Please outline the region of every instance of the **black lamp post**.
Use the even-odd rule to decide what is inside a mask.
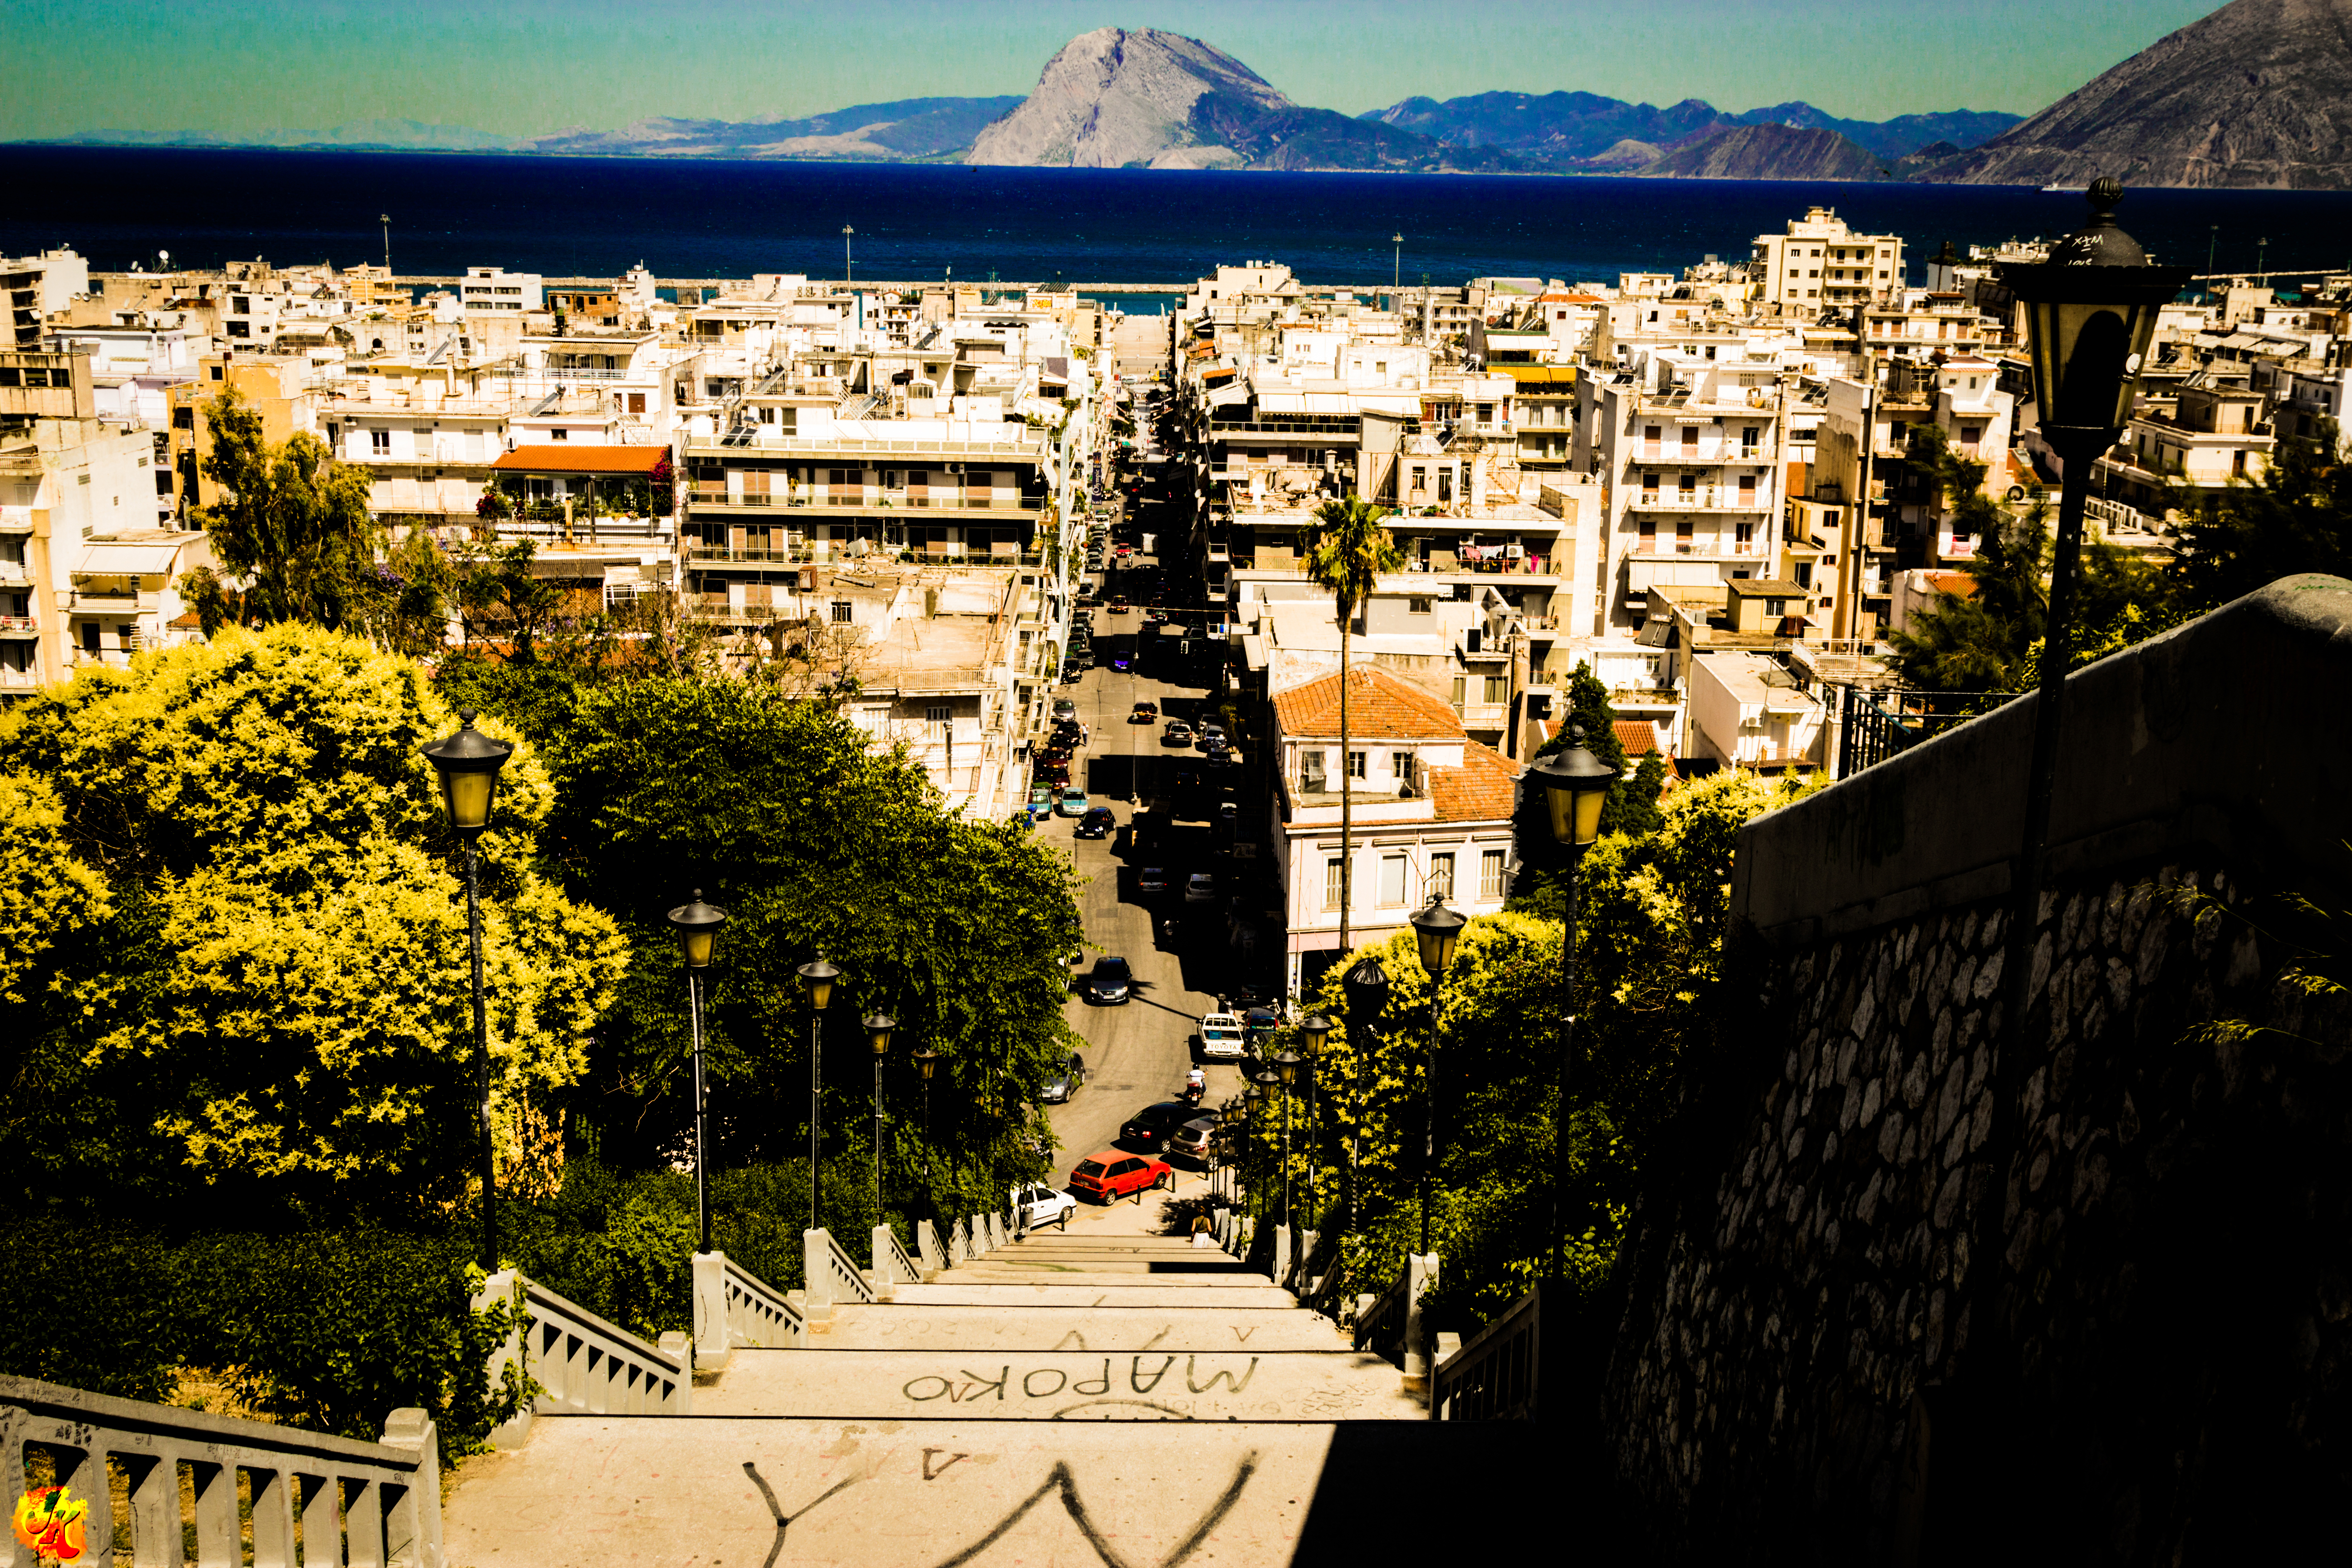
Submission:
[[[1583,727],[1570,726],[1570,745],[1542,761],[1529,771],[1546,790],[1549,823],[1556,842],[1569,852],[1569,875],[1564,920],[1561,980],[1560,1047],[1555,1115],[1555,1152],[1550,1210],[1551,1247],[1548,1281],[1557,1284],[1563,1276],[1565,1256],[1560,1198],[1567,1181],[1569,1138],[1569,1101],[1575,1022],[1573,994],[1579,914],[1580,865],[1585,852],[1598,837],[1600,820],[1609,790],[1620,774],[1585,748]]]
[[[479,1089],[479,1153],[483,1224],[479,1261],[487,1274],[498,1268],[494,1152],[491,1110],[492,1068],[488,1044],[482,963],[477,844],[489,819],[499,773],[512,752],[512,744],[489,738],[475,729],[476,710],[461,710],[459,730],[421,752],[436,771],[448,823],[465,845],[473,1017]]]
[[[2189,280],[2189,269],[2151,265],[2139,245],[2116,225],[2112,210],[2124,194],[2118,181],[2102,177],[2086,193],[2093,215],[2087,226],[2052,247],[2046,262],[2002,266],[2000,279],[2027,310],[2039,431],[2062,465],[2062,497],[2046,614],[2026,804],[2005,955],[2007,1040],[1996,1056],[1993,1125],[1985,1153],[1994,1177],[1994,1199],[1985,1204],[1975,1257],[1996,1266],[1971,1270],[1971,1279],[1992,1279],[2002,1247],[2000,1180],[2019,1132],[2013,1108],[2027,1053],[2023,1045],[2053,795],[2056,755],[2072,645],[2072,615],[2090,478],[2097,459],[2122,437],[2160,310]],[[1989,1301],[1975,1319],[1989,1323]]]
[[[895,1018],[877,1013],[864,1019],[874,1060],[875,1084],[874,1168],[877,1225],[883,1224],[883,1166],[882,1151],[885,1133],[883,1089],[884,1067],[897,1025]]]
[[[1442,895],[1433,895],[1429,903],[1410,920],[1415,932],[1419,960],[1432,982],[1427,1020],[1429,1048],[1425,1082],[1424,1150],[1418,1186],[1420,1215],[1418,1253],[1427,1255],[1430,1250],[1428,1188],[1434,1160],[1434,1136],[1438,1057],[1438,1015],[1442,987],[1454,958],[1465,918],[1444,903]]]
[[[1300,1037],[1307,1048],[1310,1138],[1312,1142],[1312,1157],[1310,1161],[1310,1220],[1319,1222],[1322,1215],[1314,1195],[1317,1190],[1313,1173],[1319,1173],[1320,1138],[1319,1105],[1317,1100],[1318,1084],[1329,1037],[1336,1026],[1327,1018],[1316,1014],[1303,1021],[1299,1027]]]
[[[1283,1129],[1283,1172],[1281,1223],[1286,1227],[1292,1223],[1290,1194],[1291,1181],[1290,1152],[1293,1092],[1302,1059],[1295,1051],[1286,1048],[1272,1062],[1273,1070],[1283,1089],[1284,1122]]]
[[[811,1006],[811,1115],[810,1136],[811,1161],[810,1229],[818,1229],[822,1124],[822,1018],[841,972],[819,952],[814,961],[796,968],[806,985]]]
[[[716,930],[728,917],[724,910],[703,901],[701,889],[696,889],[688,904],[669,910],[666,918],[678,932],[683,960],[688,973],[692,1037],[692,1068],[698,1250],[708,1254],[711,1249],[707,1193],[707,1173],[704,1059],[699,1008],[698,972],[709,967],[714,952]]]
[[[1351,1097],[1352,1121],[1349,1148],[1349,1184],[1345,1200],[1349,1224],[1355,1223],[1360,1197],[1357,1169],[1360,1152],[1360,1131],[1365,1113],[1363,1087],[1365,1064],[1377,1044],[1389,1004],[1390,984],[1379,962],[1367,952],[1344,974],[1341,984],[1348,1009],[1354,1068]]]
[[[1270,1069],[1263,1069],[1257,1072],[1245,1074],[1254,1086],[1244,1095],[1245,1120],[1254,1131],[1258,1124],[1260,1112],[1264,1110],[1269,1086],[1277,1081],[1276,1074]],[[1254,1183],[1249,1193],[1252,1215],[1255,1216],[1260,1207],[1260,1192]]]

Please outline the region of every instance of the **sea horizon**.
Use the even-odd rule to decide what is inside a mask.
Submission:
[[[1145,170],[380,149],[101,146],[0,142],[0,163],[20,197],[0,218],[0,255],[71,245],[100,270],[155,266],[159,249],[177,267],[215,268],[231,258],[348,266],[383,260],[379,213],[392,213],[393,265],[403,275],[441,276],[484,265],[562,276],[611,277],[641,261],[662,278],[734,278],[772,271],[840,279],[843,226],[854,227],[855,275],[889,283],[936,280],[1179,285],[1224,263],[1276,259],[1309,283],[1371,288],[1521,275],[1613,284],[1616,274],[1745,259],[1754,238],[1825,205],[1863,232],[1901,235],[1913,281],[1945,238],[1960,247],[2069,233],[2084,216],[2081,195],[2014,186],[1860,182],[1672,180],[1602,174]],[[2150,187],[2128,191],[2118,218],[2155,258],[2196,270],[2294,272],[2352,268],[2352,193]],[[1401,261],[1389,237],[1407,236]]]

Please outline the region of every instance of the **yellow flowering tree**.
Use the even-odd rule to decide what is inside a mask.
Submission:
[[[57,802],[51,832],[0,837],[0,882],[12,888],[79,862],[110,891],[89,930],[33,958],[16,994],[37,987],[52,1004],[22,1003],[15,1046],[47,1113],[13,1125],[4,1160],[26,1179],[73,1163],[86,1189],[93,1159],[110,1157],[126,1182],[169,1189],[189,1181],[309,1206],[413,1210],[462,1199],[468,1181],[476,1089],[463,887],[421,748],[456,721],[416,665],[348,637],[292,624],[139,657],[129,669],[90,668],[0,720],[0,764]],[[530,1103],[581,1074],[590,1029],[608,1005],[627,961],[626,946],[609,917],[570,900],[535,867],[536,837],[553,798],[544,765],[524,743],[504,770],[494,826],[480,840],[494,1112],[515,1142]]]

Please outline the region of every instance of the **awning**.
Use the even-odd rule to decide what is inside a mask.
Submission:
[[[173,573],[183,544],[140,544],[100,543],[85,547],[82,561],[71,569],[77,574],[105,575],[135,575],[163,574]],[[203,536],[192,533],[186,542],[191,544],[200,542]]]

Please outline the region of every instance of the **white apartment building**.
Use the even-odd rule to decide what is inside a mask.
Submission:
[[[1500,911],[1507,896],[1518,768],[1494,750],[1468,738],[1448,706],[1378,669],[1359,666],[1349,671],[1349,746],[1340,752],[1338,716],[1340,677],[1336,674],[1282,692],[1273,699],[1276,777],[1269,808],[1276,876],[1283,893],[1287,928],[1286,987],[1294,996],[1308,990],[1339,958],[1342,859],[1339,826],[1341,792],[1349,796],[1354,837],[1349,941],[1356,945],[1387,939],[1435,893],[1467,917]]]
[[[1758,236],[1751,252],[1751,268],[1760,285],[1760,299],[1784,314],[1811,313],[1862,304],[1906,286],[1904,243],[1898,236],[1855,234],[1830,207],[1813,206],[1802,219],[1790,219],[1784,234]]]
[[[467,315],[518,314],[539,311],[545,308],[543,274],[510,271],[498,267],[469,267],[459,284],[460,309]]]

